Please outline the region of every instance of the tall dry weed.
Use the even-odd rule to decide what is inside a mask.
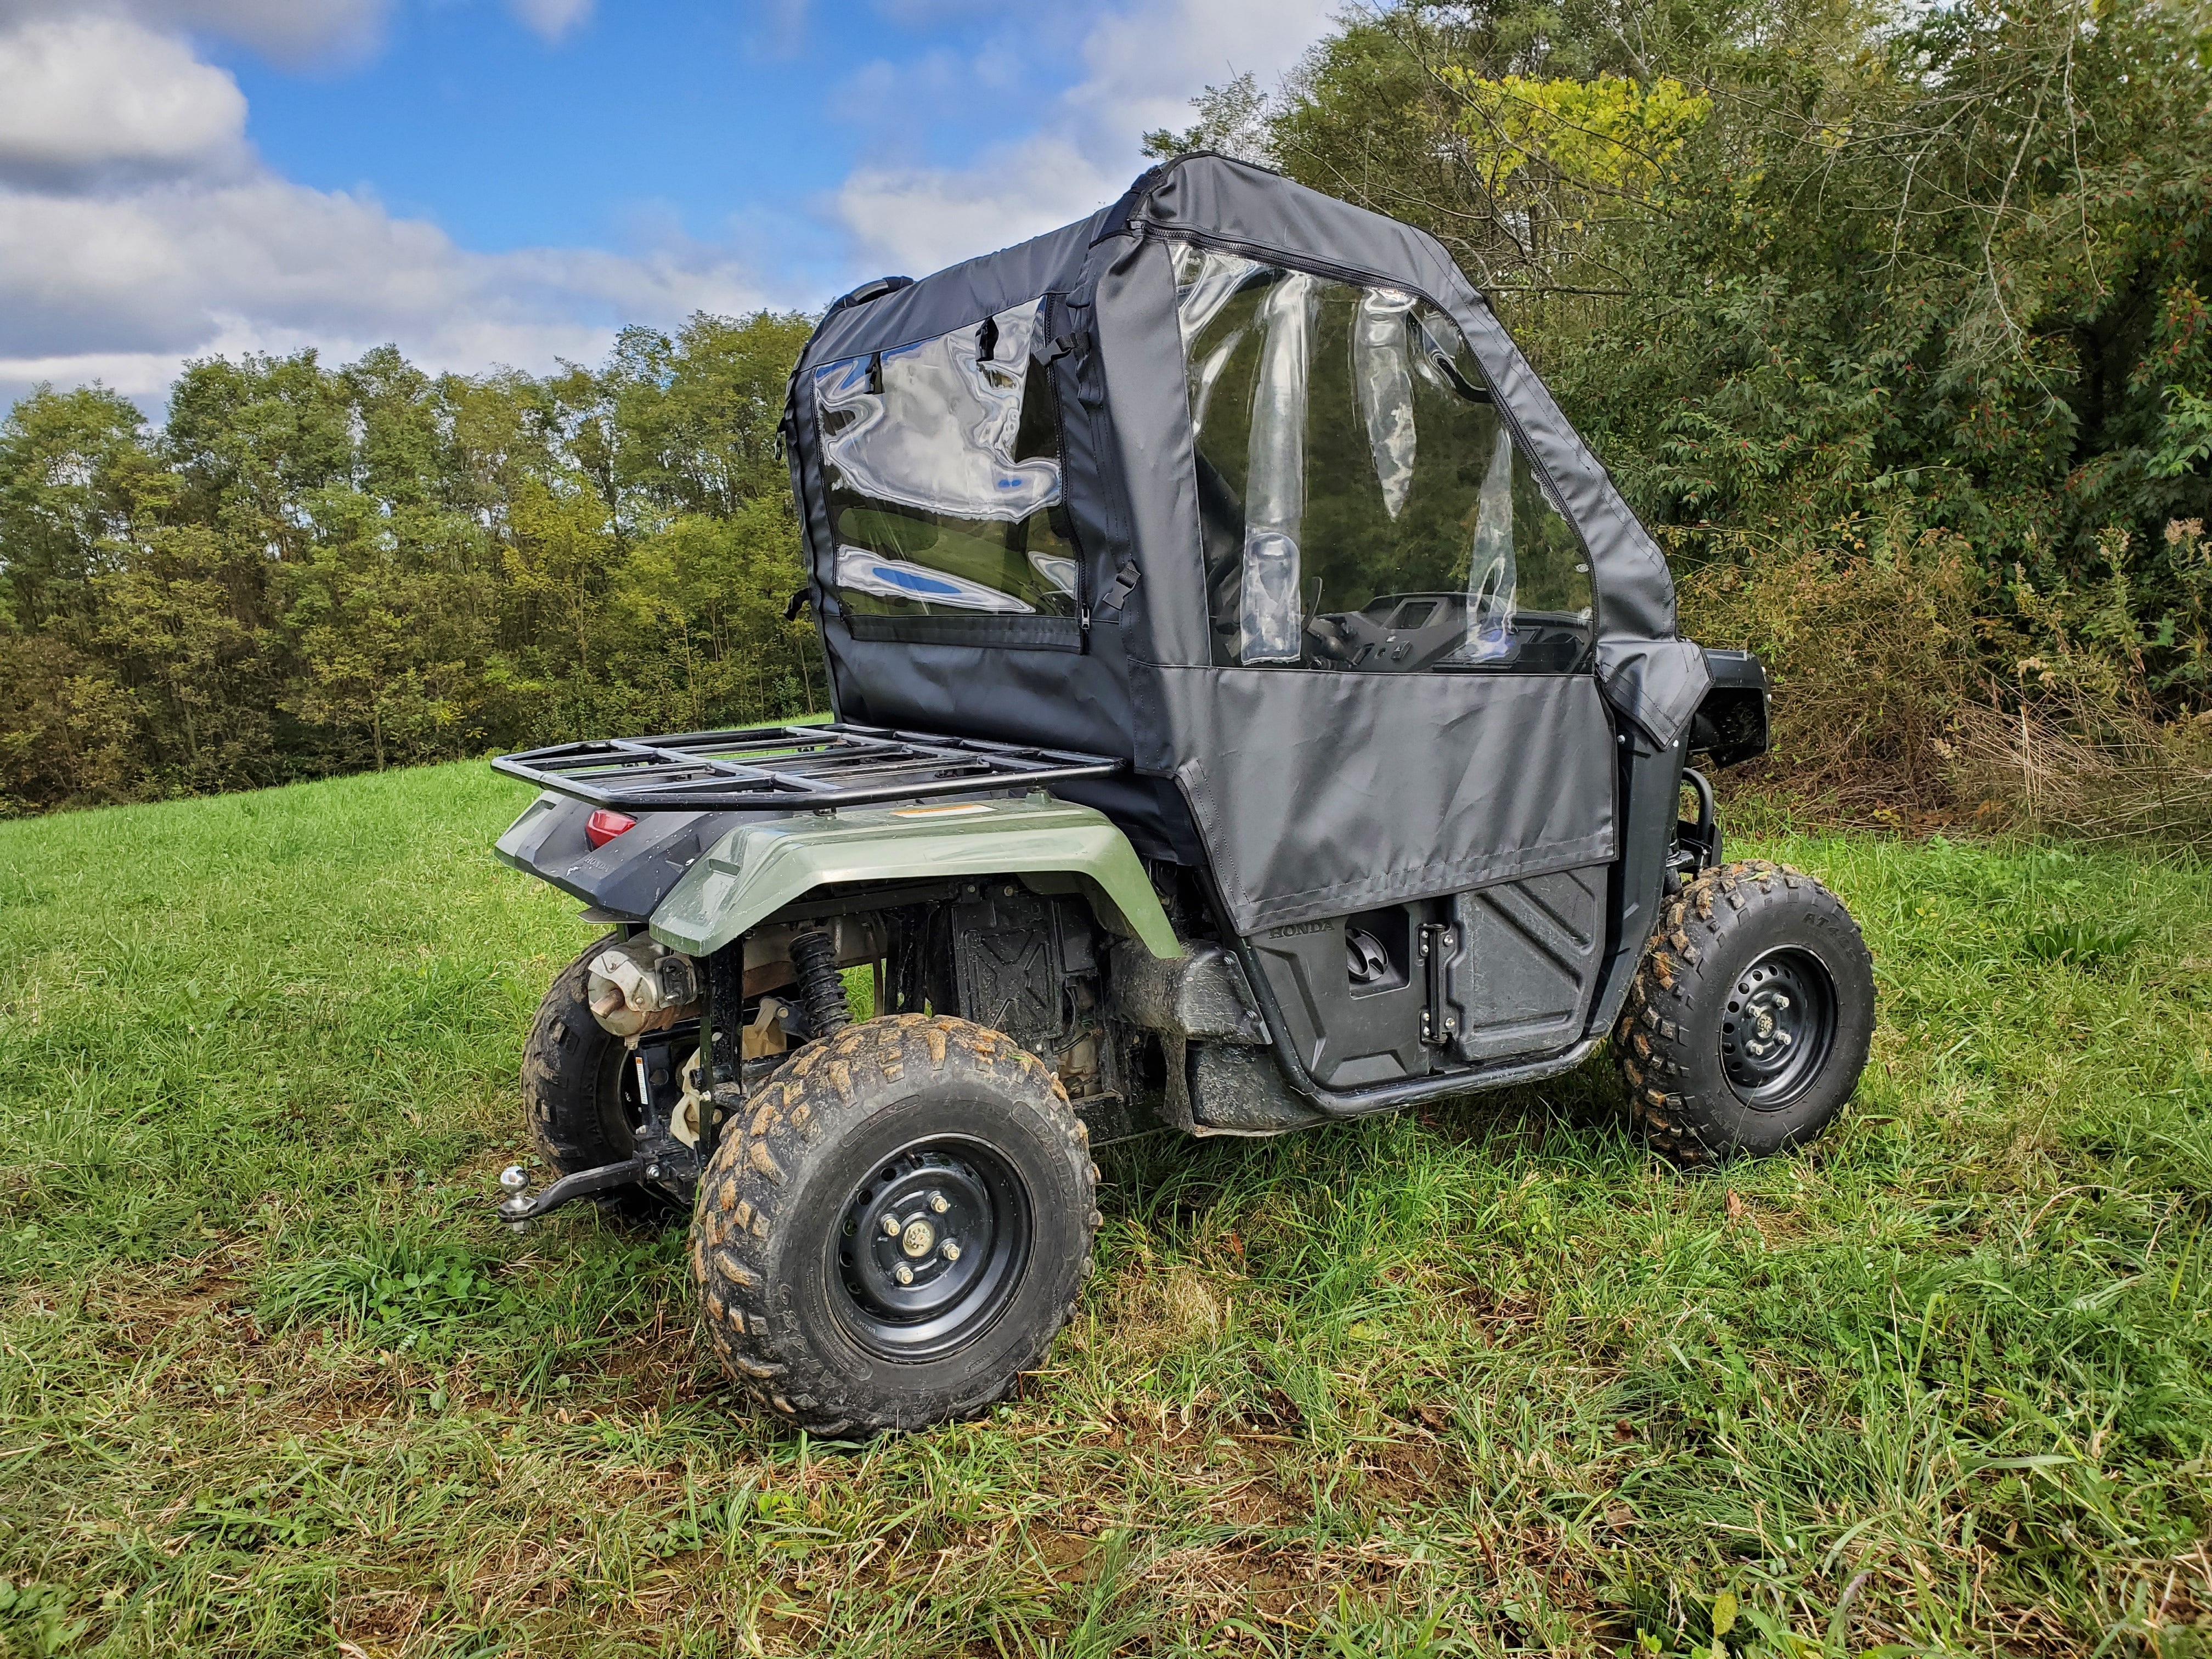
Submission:
[[[1977,613],[1985,585],[1958,539],[1931,532],[1892,550],[1764,549],[1692,569],[1680,580],[1680,604],[1685,632],[1709,644],[1747,647],[1761,656],[1775,682],[1773,748],[1763,775],[1808,803],[1850,818],[1954,803],[1948,764],[1942,748],[1959,710],[1973,696],[1978,670]]]
[[[2006,582],[1989,578],[1962,538],[1933,531],[1907,540],[1832,548],[1769,547],[1690,570],[1680,583],[1684,630],[1709,643],[1747,647],[1761,655],[1775,681],[1773,750],[1754,779],[1820,813],[1853,822],[1937,815],[2093,839],[2138,839],[2212,850],[2212,712],[2202,711],[2212,672],[2202,603],[2147,634],[2124,579],[2125,532],[2105,538],[2103,572],[2093,580],[2039,591],[2017,567]],[[2191,520],[2170,526],[2166,537],[2176,568],[2212,570],[2202,526]]]
[[[1982,702],[1964,705],[1954,718],[1953,737],[1944,744],[1955,793],[1963,800],[1999,809],[2021,826],[2051,830],[2087,840],[2145,840],[2212,852],[2212,726],[2203,716],[2162,722],[2137,709],[2104,708],[2070,698],[2008,708]]]

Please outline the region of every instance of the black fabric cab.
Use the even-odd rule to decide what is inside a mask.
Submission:
[[[1248,937],[1395,903],[1603,866],[1615,856],[1616,726],[1628,720],[1661,748],[1679,738],[1707,684],[1702,653],[1676,635],[1672,584],[1659,551],[1477,293],[1431,237],[1251,167],[1206,155],[1158,167],[1092,219],[830,312],[794,374],[786,426],[815,598],[840,718],[1124,755],[1131,774],[1066,790],[1110,812],[1146,854],[1209,867],[1235,927]]]

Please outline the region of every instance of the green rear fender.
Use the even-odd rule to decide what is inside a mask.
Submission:
[[[742,825],[717,842],[665,896],[650,920],[651,935],[672,949],[696,957],[712,953],[818,887],[847,883],[1005,875],[1076,878],[1105,927],[1139,939],[1155,957],[1174,960],[1184,952],[1127,836],[1103,814],[1037,793],[1023,799],[794,814]]]

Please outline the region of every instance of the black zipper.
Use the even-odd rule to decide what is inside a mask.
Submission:
[[[778,442],[790,477],[795,514],[808,583],[816,592],[817,628],[819,632],[823,619],[836,606],[833,558],[829,575],[823,574],[819,551],[813,532],[811,505],[806,479],[806,457],[800,428],[800,378],[804,364],[793,370],[787,384],[786,407],[778,428]]]
[[[1068,359],[1071,375],[1078,371],[1075,361],[1086,348],[1080,341],[1066,353],[1057,353],[1045,364],[1047,380],[1053,400],[1053,426],[1055,459],[1059,470],[1061,511],[1067,527],[1067,540],[1075,555],[1079,654],[1089,653],[1092,621],[1087,555],[1077,532],[1072,501],[1066,434],[1069,400],[1060,396],[1060,361]],[[1068,308],[1065,295],[1048,294],[1043,296],[1040,329],[1043,349],[1050,351],[1059,337],[1054,329]],[[1079,394],[1073,401],[1080,409],[1083,401]],[[1032,344],[1033,356],[1039,349]]]
[[[1164,240],[1182,240],[1237,253],[1283,268],[1359,287],[1387,287],[1424,301],[1449,317],[1449,310],[1432,295],[1395,276],[1315,260],[1239,239],[1182,228],[1159,227],[1147,223],[1135,228],[1139,238],[1152,237]],[[1551,501],[1559,504],[1561,514],[1573,529],[1590,565],[1593,599],[1602,597],[1596,579],[1596,559],[1580,526],[1564,511],[1565,495],[1508,404],[1492,388],[1491,405],[1504,422],[1522,454],[1541,477]],[[1598,630],[1595,613],[1592,628],[1593,645]]]
[[[1282,268],[1362,287],[1382,286],[1413,295],[1443,310],[1443,306],[1433,296],[1398,278],[1379,272],[1331,264],[1297,254],[1290,254],[1261,244],[1205,231],[1147,225],[1139,235],[1165,240],[1182,240],[1237,253]]]

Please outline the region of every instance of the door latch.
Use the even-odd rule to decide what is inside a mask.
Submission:
[[[1422,1039],[1433,1046],[1449,1046],[1457,1039],[1457,1012],[1448,998],[1448,968],[1457,945],[1455,927],[1446,924],[1423,924],[1419,930],[1419,961],[1425,981],[1425,1006],[1422,1016]]]

